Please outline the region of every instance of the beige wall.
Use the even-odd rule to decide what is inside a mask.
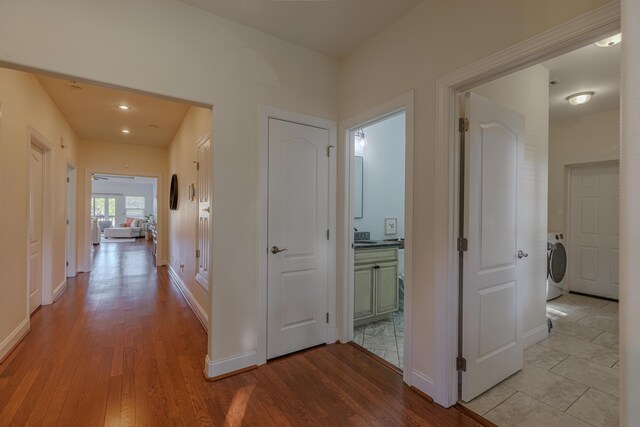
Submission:
[[[550,122],[549,161],[549,184],[548,231],[553,232],[566,232],[566,219],[568,166],[578,164],[616,160],[620,159],[620,109],[613,110],[586,115],[575,119]]]
[[[78,151],[78,243],[78,264],[82,271],[89,271],[91,260],[88,256],[91,243],[87,233],[90,229],[90,203],[91,185],[90,172],[108,173],[128,175],[160,177],[158,184],[158,216],[159,234],[158,261],[162,262],[167,259],[166,241],[167,231],[168,193],[169,183],[167,174],[168,166],[168,148],[160,147],[92,140],[81,140]]]
[[[434,246],[435,197],[436,83],[437,79],[464,66],[604,4],[605,0],[574,0],[559,2],[551,0],[532,1],[494,0],[478,2],[471,0],[425,1],[381,33],[365,43],[340,63],[340,118],[346,119],[410,90],[415,90],[414,167],[413,181],[414,185],[413,289],[413,323],[416,333],[413,339],[413,370],[435,386],[435,305],[434,253],[443,249]],[[344,268],[340,256],[338,260],[339,278]],[[338,170],[342,172],[345,159],[340,157]],[[339,175],[339,182],[344,182],[344,177]],[[343,201],[344,197],[339,193],[338,200]],[[338,235],[338,242],[344,238]],[[344,294],[338,288],[338,295]]]
[[[257,105],[266,104],[337,120],[338,66],[337,61],[232,22],[174,0],[117,0],[105,2],[70,0],[47,2],[32,0],[5,0],[0,5],[0,61],[46,70],[75,77],[201,103],[214,106],[213,142],[214,196],[212,279],[209,356],[213,360],[255,351],[257,347],[258,135]]]
[[[181,125],[171,143],[168,152],[168,176],[177,173],[180,193],[178,209],[174,211],[169,211],[168,232],[168,262],[205,312],[209,314],[209,306],[208,291],[195,280],[196,270],[196,230],[198,214],[197,209],[197,202],[189,200],[187,196],[188,186],[192,183],[197,183],[197,170],[193,162],[197,160],[197,151],[196,142],[205,135],[211,132],[211,110],[198,107],[190,107]],[[184,270],[180,269],[180,264],[184,264]]]
[[[30,144],[28,140],[28,127],[32,127],[53,145],[52,162],[53,219],[53,254],[51,280],[53,290],[63,284],[66,278],[65,264],[66,254],[66,179],[67,163],[76,165],[77,136],[37,80],[32,74],[0,68],[0,198],[2,202],[0,212],[0,268],[2,272],[0,280],[0,360],[10,348],[5,348],[6,340],[24,321],[28,323],[29,315],[27,308],[27,248],[29,211],[28,198],[28,151]],[[63,150],[60,146],[61,136],[67,146]]]
[[[546,311],[546,289],[544,285],[546,278],[547,255],[546,246],[547,216],[547,188],[549,132],[549,71],[541,65],[536,65],[473,89],[473,91],[525,116],[525,145],[523,179],[523,222],[519,227],[518,245],[530,255],[523,261],[522,291],[524,344],[529,347],[547,336]]]

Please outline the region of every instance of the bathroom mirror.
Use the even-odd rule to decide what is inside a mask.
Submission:
[[[359,156],[355,156],[354,159],[354,216],[355,219],[362,219],[363,217],[363,157]]]

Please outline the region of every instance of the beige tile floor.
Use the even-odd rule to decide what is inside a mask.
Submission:
[[[354,328],[354,337],[353,342],[359,345],[396,366],[402,369],[403,365],[404,333],[404,315],[403,311],[398,310],[391,315],[389,319],[370,323],[365,325],[358,326]]]
[[[584,426],[609,427],[618,425],[618,303],[572,294],[567,294],[547,303],[547,314],[553,321],[554,327],[551,336],[524,351],[524,369],[515,374],[465,405],[499,426]]]

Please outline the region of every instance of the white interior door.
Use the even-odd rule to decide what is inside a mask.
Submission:
[[[211,177],[210,159],[211,155],[210,149],[211,147],[210,138],[207,138],[198,144],[198,179],[197,190],[198,212],[197,239],[197,257],[196,280],[203,286],[208,288],[209,258],[209,235],[210,213],[210,193],[211,187],[210,183]]]
[[[522,368],[523,364],[523,325],[521,293],[522,264],[525,258],[519,259],[518,253],[521,249],[518,244],[518,228],[520,224],[522,200],[522,168],[524,157],[524,116],[473,93],[467,93],[465,97],[465,111],[469,120],[469,128],[465,135],[466,162],[464,234],[468,240],[468,249],[463,256],[463,300],[462,304],[463,356],[466,360],[466,371],[462,375],[462,400],[469,401]]]
[[[328,206],[329,160],[328,156],[329,130],[269,118],[269,159],[268,238],[269,246],[267,299],[268,303],[267,357],[272,358],[327,342],[328,270]]]
[[[76,208],[75,196],[76,188],[76,171],[68,166],[67,171],[67,205],[66,214],[67,218],[66,225],[66,277],[75,277],[77,273],[76,270],[76,237],[75,228]]]
[[[37,148],[32,145],[30,153],[30,170],[29,193],[30,197],[29,224],[29,307],[31,313],[37,309],[42,303],[42,250],[43,218],[42,214],[43,208],[43,153]]]
[[[618,299],[619,282],[618,277],[618,248],[619,228],[618,215],[619,193],[619,166],[610,164],[571,168],[570,202],[569,259],[569,290],[600,296]]]

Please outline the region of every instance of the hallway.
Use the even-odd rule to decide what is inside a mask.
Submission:
[[[206,333],[176,287],[171,283],[166,268],[154,268],[146,243],[139,240],[134,243],[106,243],[95,248],[93,273],[79,275],[55,304],[43,307],[32,317],[31,332],[0,366],[0,426],[42,425],[80,426],[121,425],[297,425],[421,425],[474,426],[478,424],[454,408],[446,409],[427,401],[402,383],[402,378],[349,345],[323,346],[273,361],[254,370],[215,382],[206,382],[202,372],[207,340]]]

